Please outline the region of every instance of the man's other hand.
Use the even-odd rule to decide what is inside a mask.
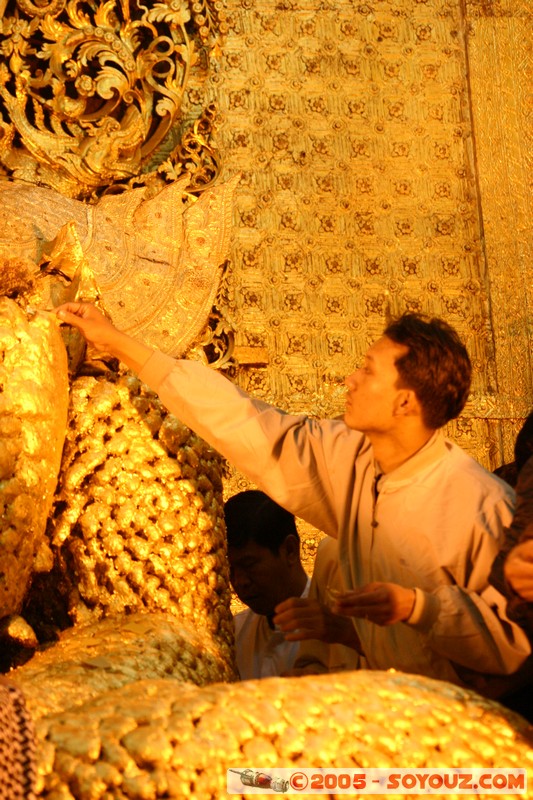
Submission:
[[[343,592],[337,595],[335,603],[332,608],[338,614],[366,619],[376,624],[384,626],[407,620],[411,614],[415,603],[415,591],[393,583],[384,583],[377,582],[368,584],[360,589]]]

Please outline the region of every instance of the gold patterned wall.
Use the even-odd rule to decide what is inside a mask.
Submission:
[[[495,390],[479,411],[488,418],[489,433],[498,445],[497,432],[501,433],[504,450],[509,455],[516,426],[506,420],[523,417],[533,408],[532,373],[533,315],[533,213],[532,194],[533,84],[533,7],[528,0],[505,0],[490,2],[467,0],[467,9],[470,102],[475,136],[475,162],[483,224],[485,268],[489,289],[491,331],[494,342]]]
[[[210,73],[207,94],[219,107],[216,142],[223,156],[225,177],[242,174],[237,193],[226,307],[236,332],[237,380],[248,389],[287,408],[327,414],[342,413],[343,393],[338,385],[382,329],[389,315],[409,309],[442,315],[462,333],[472,356],[475,373],[472,397],[461,420],[450,426],[451,435],[490,469],[511,458],[514,436],[533,403],[531,360],[531,205],[528,116],[531,112],[531,6],[519,0],[504,3],[433,0],[395,2],[227,0],[227,31],[220,59]]]

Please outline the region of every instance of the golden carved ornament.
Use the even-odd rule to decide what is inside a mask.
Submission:
[[[37,3],[26,0],[2,0],[0,28],[0,163],[7,175],[35,183],[51,186],[73,197],[88,197],[101,187],[128,180],[148,170],[155,153],[180,118],[185,88],[195,67],[206,61],[208,43],[225,30],[224,15],[220,2],[187,2],[183,0],[162,0],[156,3],[126,2],[85,3],[80,0],[53,0]]]

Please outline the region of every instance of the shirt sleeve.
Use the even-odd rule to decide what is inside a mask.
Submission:
[[[291,415],[260,400],[252,398],[220,373],[195,361],[175,360],[159,352],[154,352],[139,373],[139,378],[157,392],[167,409],[198,434],[259,487],[289,511],[334,537],[339,533],[334,491],[328,463],[334,463],[333,451],[349,438],[347,427],[339,420],[316,421],[303,415]],[[357,435],[350,440],[360,444],[364,437]],[[354,447],[351,442],[349,446],[353,454]]]
[[[431,648],[457,665],[476,672],[500,675],[511,674],[519,668],[531,652],[531,647],[527,636],[522,627],[507,615],[505,596],[495,587],[489,584],[487,577],[505,525],[509,523],[512,515],[512,506],[509,498],[486,499],[490,509],[484,517],[483,529],[475,532],[473,539],[479,542],[470,574],[464,585],[442,585],[429,593],[417,587],[415,605],[406,624],[424,633]]]

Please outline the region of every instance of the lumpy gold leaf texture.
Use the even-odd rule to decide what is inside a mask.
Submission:
[[[69,392],[65,350],[55,316],[39,312],[30,316],[11,299],[4,297],[0,299],[0,581],[0,618],[20,611],[39,552],[42,560],[47,560],[43,550],[49,552],[45,535],[46,522],[52,505],[59,471],[66,428]]]
[[[167,411],[153,392],[128,373],[115,382],[86,376],[74,380],[71,390],[70,422],[65,443],[61,473],[49,529],[51,542],[63,566],[69,588],[71,618],[83,623],[144,609],[165,611],[213,638],[228,666],[232,663],[233,627],[229,609],[229,579],[223,522],[220,456]]]
[[[533,772],[532,730],[522,719],[489,701],[456,686],[419,677],[386,672],[358,671],[336,675],[212,684],[200,688],[174,679],[150,678],[98,693],[86,701],[86,690],[80,698],[83,704],[39,717],[37,725],[40,740],[39,787],[44,797],[68,800],[91,800],[95,798],[218,798],[226,795],[226,769],[254,766],[266,771],[276,767],[417,768],[443,769],[485,767],[526,769],[530,779]],[[31,704],[54,685],[46,675],[38,688],[35,681],[29,686]],[[16,677],[24,684],[26,667],[21,667]],[[69,681],[69,666],[64,673],[65,682]],[[118,658],[117,672],[124,666]],[[401,798],[416,797],[406,792]],[[488,794],[475,795],[487,800]]]

